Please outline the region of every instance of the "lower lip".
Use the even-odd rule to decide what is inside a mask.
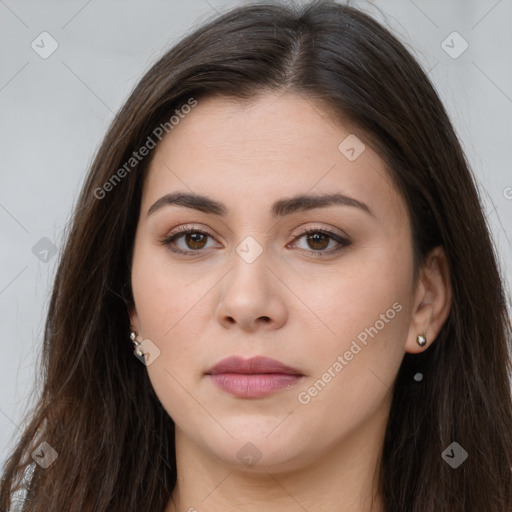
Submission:
[[[237,397],[244,398],[259,398],[271,395],[285,388],[289,388],[296,384],[301,379],[302,375],[278,374],[241,374],[228,373],[211,375],[210,376],[214,383],[221,389]]]

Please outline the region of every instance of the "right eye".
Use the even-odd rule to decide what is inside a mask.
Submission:
[[[170,235],[161,241],[162,245],[168,246],[171,252],[191,256],[195,256],[202,252],[206,245],[207,239],[212,236],[205,231],[200,230],[196,228],[185,228],[180,228],[179,233],[175,233]],[[177,246],[178,241],[180,241],[183,240],[182,247]]]

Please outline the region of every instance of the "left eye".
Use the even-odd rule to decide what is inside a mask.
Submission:
[[[305,250],[308,250],[319,255],[336,252],[349,245],[351,241],[327,230],[315,229],[313,230],[307,230],[294,240],[298,240],[305,238],[307,244],[312,250],[306,248]],[[326,251],[329,245],[333,240],[337,246],[333,249]]]
[[[296,247],[296,241],[300,240],[304,238],[310,248],[302,249],[319,256],[336,252],[349,245],[351,241],[328,230],[318,229],[305,231],[295,238],[291,245]],[[207,239],[212,238],[209,233],[196,229],[188,229],[172,235],[162,240],[162,244],[170,247],[170,250],[175,253],[191,255],[195,255],[201,252],[206,247]],[[177,241],[184,239],[185,247],[179,247]],[[326,251],[332,241],[338,246]]]

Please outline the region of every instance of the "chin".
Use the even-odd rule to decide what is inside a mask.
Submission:
[[[244,421],[239,421],[235,424],[227,422],[222,423],[233,437],[229,436],[223,429],[221,437],[203,439],[202,441],[215,458],[225,465],[236,471],[248,471],[252,472],[267,471],[283,472],[297,469],[302,465],[306,466],[311,463],[316,449],[310,445],[312,439],[305,436],[299,425],[289,425],[285,428],[279,424],[283,419],[269,418],[258,422],[254,419],[249,418]]]

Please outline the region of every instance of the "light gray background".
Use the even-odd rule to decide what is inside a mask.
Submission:
[[[140,77],[170,45],[211,16],[242,2],[217,0],[159,1],[28,1],[0,0],[0,49],[1,53],[0,102],[2,117],[0,142],[1,160],[0,216],[2,242],[0,256],[1,357],[0,362],[0,463],[4,461],[17,436],[33,390],[51,284],[55,273],[58,254],[44,263],[31,250],[41,238],[48,237],[60,251],[63,231],[84,177],[110,121]],[[367,2],[353,2],[393,29],[415,54],[429,74],[446,106],[478,180],[509,289],[512,278],[512,263],[510,237],[512,222],[512,85],[512,0],[451,1],[384,0],[375,3],[385,14],[386,19]],[[468,49],[454,60],[440,45],[455,30],[469,43]],[[40,34],[47,31],[58,43],[57,51],[44,60],[32,49],[31,42],[49,49],[49,40],[42,44]],[[447,39],[456,52],[461,41]]]

